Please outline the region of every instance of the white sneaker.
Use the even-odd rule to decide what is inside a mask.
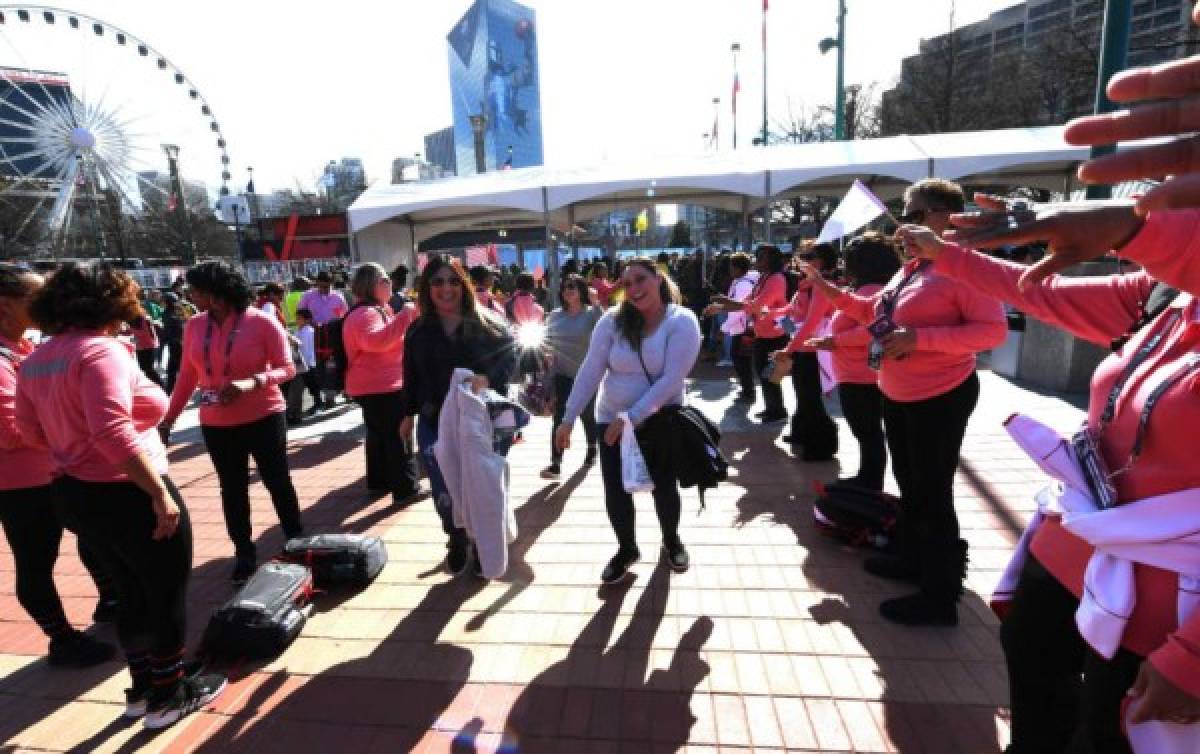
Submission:
[[[227,683],[225,676],[214,673],[199,675],[185,679],[179,683],[171,696],[148,711],[143,721],[144,729],[155,730],[169,727],[187,715],[204,707],[220,695]]]

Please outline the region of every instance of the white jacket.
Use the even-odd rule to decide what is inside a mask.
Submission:
[[[483,574],[488,579],[501,577],[508,568],[508,547],[516,538],[516,520],[508,499],[509,469],[507,459],[493,450],[493,424],[486,402],[470,390],[471,370],[456,369],[440,413],[438,439],[433,449],[452,501],[453,523],[464,530],[475,544]]]

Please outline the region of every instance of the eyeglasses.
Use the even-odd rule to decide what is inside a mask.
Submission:
[[[455,287],[461,287],[461,280],[455,277],[434,277],[430,279],[430,286],[434,288],[440,288],[447,285]]]

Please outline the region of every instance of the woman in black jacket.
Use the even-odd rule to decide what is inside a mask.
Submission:
[[[473,371],[472,387],[477,392],[490,387],[503,394],[507,391],[507,382],[515,367],[515,348],[505,323],[493,314],[478,307],[469,279],[459,264],[438,254],[429,260],[418,280],[418,303],[421,315],[407,332],[404,352],[404,408],[400,431],[402,437],[411,438],[415,419],[417,443],[430,479],[435,506],[448,538],[447,566],[452,573],[461,573],[468,561],[468,540],[465,530],[454,527],[449,494],[432,449],[438,438],[438,420],[455,368],[464,368]]]

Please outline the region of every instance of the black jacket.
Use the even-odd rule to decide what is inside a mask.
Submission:
[[[638,443],[652,476],[657,477],[665,473],[674,474],[682,488],[699,487],[702,508],[705,489],[715,488],[718,482],[727,480],[728,463],[719,449],[720,431],[703,413],[694,407],[673,405],[665,407],[644,421],[636,433]]]
[[[508,381],[515,368],[516,351],[513,340],[507,332],[492,334],[477,326],[468,326],[469,335],[464,335],[464,324],[453,335],[447,337],[437,316],[422,316],[406,331],[404,351],[404,416],[420,415],[431,420],[437,419],[449,387],[454,368],[465,368],[488,377],[491,388],[502,394],[506,394]]]

